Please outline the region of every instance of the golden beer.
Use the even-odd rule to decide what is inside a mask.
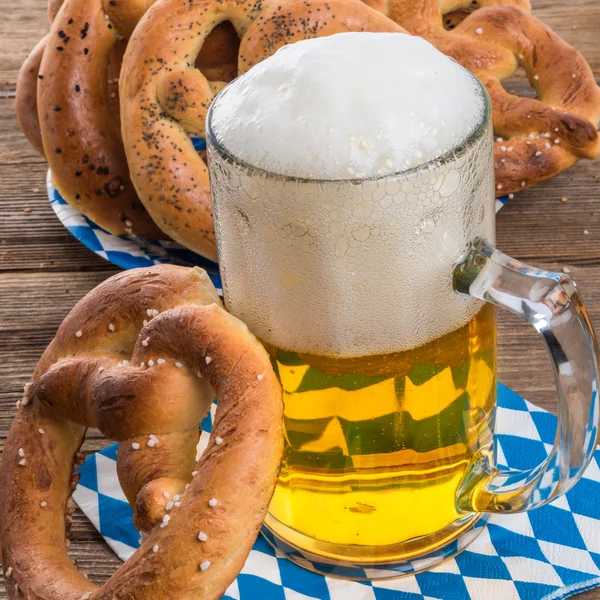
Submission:
[[[284,390],[286,446],[281,473],[266,524],[276,534],[304,550],[321,556],[358,562],[403,560],[437,549],[457,535],[456,521],[463,517],[454,506],[460,482],[473,461],[492,452],[492,432],[495,398],[495,323],[493,306],[485,305],[467,325],[425,345],[405,352],[347,359],[307,355],[267,345]]]

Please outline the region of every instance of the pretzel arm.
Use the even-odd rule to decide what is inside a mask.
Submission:
[[[552,177],[557,173],[567,168],[576,162],[576,157],[562,146],[555,144],[543,137],[518,136],[509,140],[499,141],[494,144],[494,155],[496,174],[496,195],[500,196],[525,190]]]
[[[158,101],[168,115],[174,119],[186,130],[191,134],[203,137],[205,133],[205,122],[208,109],[214,96],[213,88],[205,76],[198,70],[186,69],[169,73],[162,78],[158,85]]]
[[[524,68],[531,84],[536,89],[540,103],[546,104],[548,108],[572,113],[574,121],[564,126],[558,133],[566,135],[565,141],[573,140],[575,149],[582,151],[584,156],[593,157],[598,155],[600,148],[597,134],[592,135],[600,115],[600,92],[591,69],[583,57],[571,46],[562,40],[548,27],[533,17],[513,7],[500,6],[480,9],[463,21],[456,29],[456,34],[464,34],[474,39],[490,42],[512,53]],[[507,75],[503,70],[497,71],[501,63],[496,66],[489,60],[483,67],[487,76],[502,79]],[[584,126],[582,120],[591,121],[589,125]],[[580,127],[586,131],[572,132]],[[476,63],[473,70],[478,74]],[[548,60],[554,56],[558,60]]]
[[[186,431],[159,435],[157,445],[148,446],[148,442],[154,443],[148,436],[138,436],[121,444],[117,457],[117,468],[120,483],[127,498],[134,510],[134,523],[139,531],[147,532],[162,521],[163,516],[173,509],[190,482],[196,465],[196,448],[199,437],[199,430],[197,426]]]
[[[578,157],[594,158],[597,133],[593,125],[586,119],[565,111],[553,110],[546,104],[536,99],[522,98],[506,92],[498,80],[491,78],[485,78],[484,83],[490,95],[493,105],[496,109],[492,115],[495,134],[508,139],[520,135],[523,130],[523,123],[527,124],[529,130],[541,134],[548,134],[547,143],[559,143],[564,139]]]
[[[83,595],[95,588],[77,569],[68,557],[65,534],[72,475],[75,467],[75,457],[83,440],[85,428],[75,426],[64,419],[56,416],[38,403],[33,402],[19,410],[8,436],[0,463],[0,480],[4,482],[2,487],[4,512],[0,521],[0,539],[3,547],[2,564],[5,572],[11,567],[10,576],[4,579],[10,598],[49,598],[67,600],[80,600]],[[61,582],[66,578],[70,581],[69,591],[65,591]],[[17,586],[26,596],[17,593]]]
[[[129,38],[140,20],[148,9],[156,0],[130,0],[118,2],[114,0],[102,0],[102,6],[103,10],[113,24],[122,35]]]

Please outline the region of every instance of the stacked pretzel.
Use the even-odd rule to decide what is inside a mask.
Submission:
[[[529,0],[356,0],[160,0],[150,7],[152,0],[65,0],[48,36],[28,59],[19,84],[19,104],[22,126],[35,146],[44,150],[51,167],[55,184],[70,203],[113,233],[158,237],[161,231],[187,247],[214,260],[216,253],[207,168],[192,146],[190,135],[203,135],[205,114],[213,97],[225,83],[286,44],[301,39],[348,31],[405,31],[422,36],[476,74],[488,88],[493,106],[497,195],[502,195],[528,188],[559,173],[582,158],[596,158],[600,152],[600,141],[596,128],[600,115],[600,90],[588,65],[580,54],[529,14]],[[538,99],[520,98],[504,91],[501,83],[523,66]],[[120,95],[115,87],[120,70]],[[40,79],[34,79],[41,60]]]
[[[163,266],[124,272],[104,282],[76,305],[43,355],[21,400],[0,461],[0,538],[4,579],[10,598],[34,598],[39,600],[182,599],[219,599],[241,568],[260,529],[272,495],[283,447],[281,390],[265,350],[242,323],[224,311],[206,273],[197,269]],[[65,537],[69,502],[79,450],[87,427],[93,427],[121,443],[117,457],[119,480],[135,512],[135,521],[145,540],[140,549],[99,589],[78,572],[67,555]],[[214,388],[219,401],[209,445],[198,463],[195,458],[200,424],[212,401]]]

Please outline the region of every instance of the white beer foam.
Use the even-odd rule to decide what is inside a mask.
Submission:
[[[424,164],[443,155],[468,137],[480,123],[485,107],[484,100],[471,74],[422,38],[399,33],[345,33],[328,37],[301,41],[283,48],[236,80],[220,95],[213,108],[212,127],[217,139],[235,156],[254,166],[271,172],[295,177],[333,180],[384,176]]]

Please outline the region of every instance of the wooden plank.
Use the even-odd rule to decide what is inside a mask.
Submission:
[[[14,98],[0,98],[0,165],[10,165],[21,166],[33,163],[43,164],[45,161],[30,145],[27,140],[20,131],[15,115]]]
[[[3,12],[1,28],[2,48],[2,60],[0,64],[0,91],[15,90],[19,69],[24,59],[30,51],[47,32],[49,28],[47,16],[47,0],[19,0],[16,2],[12,2],[9,9],[7,4]]]

